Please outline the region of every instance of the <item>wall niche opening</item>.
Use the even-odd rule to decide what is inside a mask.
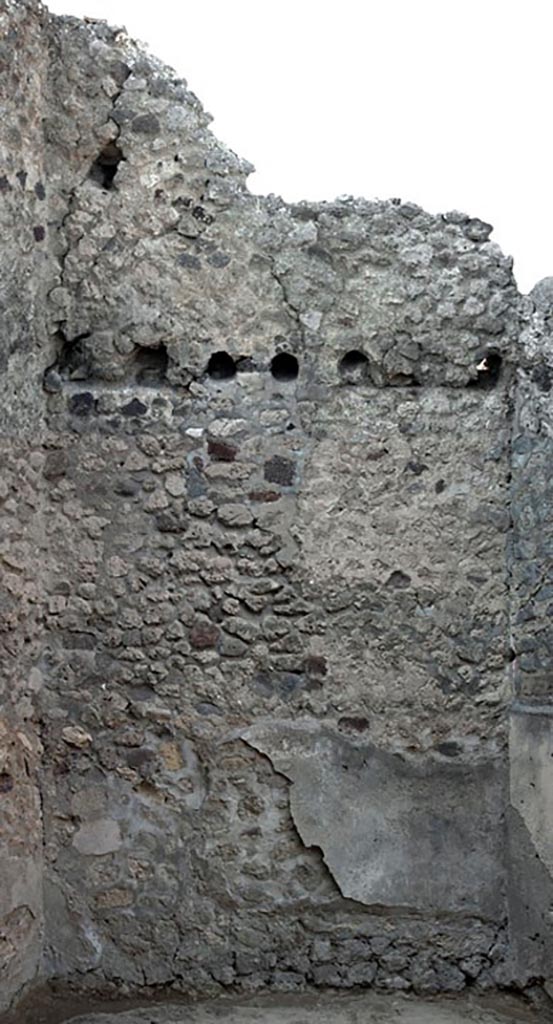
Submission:
[[[338,368],[342,381],[347,384],[356,384],[361,383],[367,380],[369,376],[369,361],[366,355],[360,350],[350,350],[341,359]]]
[[[155,387],[166,381],[168,365],[168,353],[165,345],[162,343],[154,348],[138,346],[133,359],[133,368],[136,383],[145,386]]]
[[[271,374],[275,380],[283,382],[289,382],[294,380],[298,377],[299,371],[299,364],[297,358],[289,353],[283,352],[275,355],[271,362]]]
[[[114,181],[120,162],[125,159],[123,152],[119,146],[114,142],[109,142],[102,150],[92,165],[89,174],[89,178],[105,190],[110,190],[114,188]]]
[[[68,338],[60,328],[56,336],[59,348],[57,367],[60,377],[64,380],[91,380],[93,375],[92,357],[86,342],[91,336],[91,332],[84,332],[72,339]]]
[[[237,368],[235,361],[227,352],[219,351],[211,355],[207,367],[207,373],[210,378],[218,381],[229,380],[235,376]]]
[[[493,349],[486,352],[477,365],[477,377],[469,382],[468,387],[475,388],[486,390],[493,388],[497,383],[500,377],[502,365],[502,356],[497,350]]]

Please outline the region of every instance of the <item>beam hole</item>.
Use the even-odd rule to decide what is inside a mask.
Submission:
[[[166,380],[168,364],[168,353],[165,345],[162,342],[159,346],[152,348],[142,346],[138,346],[133,359],[133,366],[136,382],[141,385],[146,386],[155,386],[160,384]]]
[[[282,352],[274,356],[271,362],[271,373],[274,379],[283,382],[289,382],[294,380],[298,377],[299,371],[299,364],[297,358],[290,353]]]
[[[221,351],[212,354],[208,362],[207,371],[208,375],[211,379],[220,381],[232,379],[236,373],[236,362],[227,352]]]
[[[351,350],[346,353],[339,362],[339,373],[344,383],[351,384],[356,384],[365,381],[369,375],[369,361],[366,355],[360,350]]]
[[[497,350],[493,349],[486,352],[477,365],[477,377],[469,382],[469,387],[488,390],[494,387],[497,383],[500,377],[502,364],[502,356]]]
[[[125,159],[123,152],[119,146],[114,142],[109,142],[102,150],[92,165],[89,174],[89,178],[105,190],[110,190],[114,188],[114,180],[117,173],[120,162]]]

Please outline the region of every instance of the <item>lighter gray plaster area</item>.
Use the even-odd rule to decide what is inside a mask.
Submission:
[[[538,1024],[547,1020],[547,1015],[534,1012],[520,1001],[508,997],[452,999],[448,1001],[410,1000],[400,997],[371,995],[343,996],[328,994],[317,999],[306,997],[265,997],[238,1003],[226,1000],[200,1005],[196,1007],[170,1006],[153,1006],[121,1013],[103,1013],[74,1017],[66,1024]]]
[[[305,846],[318,846],[343,896],[369,906],[384,903],[391,907],[472,915],[493,920],[500,914],[503,902],[502,878],[496,867],[501,861],[504,838],[502,811],[506,778],[500,759],[488,759],[469,765],[438,754],[426,759],[405,751],[386,751],[366,742],[354,742],[314,722],[272,722],[258,724],[243,734],[244,740],[269,757],[276,770],[291,780],[290,807],[294,823]]]

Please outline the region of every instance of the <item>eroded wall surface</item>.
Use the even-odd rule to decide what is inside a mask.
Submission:
[[[42,891],[43,849],[39,782],[41,745],[35,698],[41,681],[37,665],[42,653],[42,594],[46,560],[42,545],[43,527],[41,425],[44,413],[44,398],[40,385],[48,342],[44,319],[51,260],[45,241],[47,220],[43,169],[42,94],[47,75],[46,17],[34,4],[0,4],[0,255],[1,263],[0,300],[0,374],[3,388],[0,421],[0,1012],[8,1005],[13,995],[37,976],[43,945]]]
[[[78,987],[117,992],[168,985],[187,992],[361,985],[429,992],[528,984],[547,977],[547,918],[539,910],[549,875],[548,720],[545,715],[547,629],[542,614],[517,620],[539,562],[546,602],[547,546],[531,548],[536,523],[525,510],[533,494],[546,519],[547,471],[521,470],[518,454],[547,448],[549,431],[520,411],[548,401],[547,288],[521,301],[507,260],[489,239],[490,225],[455,212],[437,218],[401,201],[287,205],[246,192],[248,165],[215,141],[197,99],[167,70],[105,24],[48,18],[37,7],[18,5],[31,20],[45,68],[34,110],[42,110],[30,191],[45,216],[30,207],[32,284],[44,288],[34,318],[35,355],[19,408],[35,410],[24,473],[37,496],[28,515],[14,502],[13,522],[26,531],[26,562],[12,570],[19,585],[29,569],[39,611],[29,615],[38,639],[16,661],[30,688],[31,743],[41,743],[40,806],[26,782],[45,920],[41,973]],[[538,745],[524,735],[527,697],[543,731]],[[27,321],[8,293],[7,303],[21,350]],[[31,976],[8,964],[7,998]],[[543,790],[532,806],[525,802],[537,776]],[[11,198],[18,180],[15,163],[6,177]]]
[[[511,807],[509,811],[511,929],[514,952],[525,976],[550,978],[552,948],[553,864],[551,844],[553,813],[553,777],[552,628],[553,598],[552,485],[553,449],[551,388],[553,293],[551,278],[539,283],[525,302],[521,358],[518,372],[512,446],[512,528],[509,545],[511,593],[511,628],[514,662],[514,697],[510,718],[510,773]]]

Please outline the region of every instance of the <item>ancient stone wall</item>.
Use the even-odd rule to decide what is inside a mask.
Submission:
[[[0,799],[15,799],[14,840],[31,873],[4,884],[5,1004],[34,975],[105,993],[170,986],[184,992],[364,985],[429,992],[528,984],[548,978],[550,861],[549,570],[549,296],[546,286],[521,299],[508,261],[489,239],[490,225],[455,212],[437,218],[401,201],[287,205],[247,193],[248,166],[214,140],[197,99],[167,70],[105,24],[47,17],[42,8],[3,1],[5,23],[24,34],[37,95],[23,89],[39,134],[20,130],[30,149],[27,164],[6,134],[8,161],[2,194],[12,232],[3,242],[13,285],[6,291],[5,386],[17,393],[5,463],[17,472],[6,520],[6,580],[18,590],[12,665],[21,682],[6,677],[7,736],[20,735],[29,767]],[[28,906],[34,938],[21,962],[20,921]],[[15,86],[5,100],[19,118]]]
[[[511,501],[512,524],[508,550],[510,577],[510,625],[514,658],[514,689],[510,723],[510,776],[511,806],[508,812],[510,839],[510,885],[513,952],[523,972],[530,977],[549,977],[553,942],[550,911],[553,905],[551,830],[553,819],[553,733],[552,729],[553,697],[553,628],[553,543],[551,530],[553,515],[553,430],[551,392],[553,357],[553,280],[549,278],[538,284],[522,305],[524,321],[521,342],[512,432],[512,478]]]
[[[42,118],[44,114],[43,96],[48,68],[45,13],[31,3],[0,4],[0,75],[1,85],[0,150],[0,318],[1,324],[0,363],[3,397],[0,412],[0,929],[0,1011],[37,972],[43,944],[42,911],[42,864],[43,850],[39,778],[41,747],[35,700],[41,681],[39,665],[43,647],[41,610],[44,578],[41,425],[44,413],[44,396],[39,385],[48,344],[44,315],[51,261],[46,242],[46,214]]]

